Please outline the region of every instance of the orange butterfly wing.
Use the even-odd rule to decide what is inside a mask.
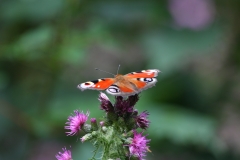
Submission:
[[[100,90],[104,90],[108,88],[114,83],[114,78],[103,78],[101,79],[95,80],[82,83],[78,85],[78,88],[82,90],[82,91],[86,89]]]
[[[134,92],[134,90],[126,86],[122,85],[123,86],[118,86],[121,91],[122,92],[129,93]]]
[[[148,70],[144,70],[137,72],[132,72],[128,74],[125,75],[126,78],[129,79],[130,82],[135,84],[137,87],[137,88],[141,89],[145,87],[148,84],[141,79],[148,78],[153,78],[157,77],[159,70],[155,69],[150,69]]]

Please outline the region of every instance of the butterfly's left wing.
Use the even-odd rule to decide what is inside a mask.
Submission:
[[[114,83],[114,78],[101,78],[103,79],[99,79],[95,80],[82,83],[77,86],[77,88],[81,89],[82,91],[86,89],[99,90],[104,90],[108,88]]]
[[[133,85],[135,85],[136,90],[139,92],[141,92],[141,91],[152,87],[157,83],[157,79],[155,78],[159,75],[158,74],[160,71],[156,69],[147,69],[149,70],[144,70],[136,72],[132,72],[128,74],[124,75],[124,77],[130,81]]]

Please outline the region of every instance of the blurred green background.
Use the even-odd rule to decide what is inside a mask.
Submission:
[[[93,69],[97,67],[115,74],[119,64],[122,64],[119,72],[123,74],[144,69],[158,69],[162,71],[159,75],[156,87],[144,91],[136,107],[140,111],[148,110],[150,114],[151,126],[146,133],[151,140],[150,147],[152,153],[148,153],[147,160],[240,160],[240,68],[240,25],[239,21],[240,9],[240,1],[234,0],[227,1],[221,0],[151,0],[147,1],[127,0],[82,1],[74,0],[0,0],[0,7],[0,160],[55,160],[55,154],[65,146],[71,148],[74,160],[91,158],[93,148],[89,142],[82,143],[78,140],[82,135],[67,137],[65,133],[64,126],[68,116],[76,109],[91,112],[90,117],[102,118],[104,111],[99,110],[98,91],[80,91],[75,87],[80,83],[87,81],[112,76]]]

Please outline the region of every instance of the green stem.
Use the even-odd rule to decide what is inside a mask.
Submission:
[[[115,122],[117,123],[113,123],[113,125],[108,127],[107,131],[103,134],[102,133],[102,138],[103,138],[105,143],[103,144],[104,148],[103,149],[103,153],[102,160],[105,160],[114,159],[114,160],[118,158],[122,159],[126,159],[126,153],[125,155],[124,145],[122,141],[122,132],[124,129],[124,124],[123,126],[119,125],[119,123]]]

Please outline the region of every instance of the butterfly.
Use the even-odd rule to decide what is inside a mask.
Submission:
[[[136,72],[132,72],[125,75],[118,74],[113,78],[103,78],[95,80],[82,83],[77,86],[77,88],[81,89],[82,91],[86,89],[99,90],[106,90],[106,92],[112,95],[117,96],[128,96],[132,95],[137,94],[146,89],[153,87],[157,82],[156,76],[157,77],[159,72],[161,72],[157,69],[147,69],[149,70],[144,70]]]

